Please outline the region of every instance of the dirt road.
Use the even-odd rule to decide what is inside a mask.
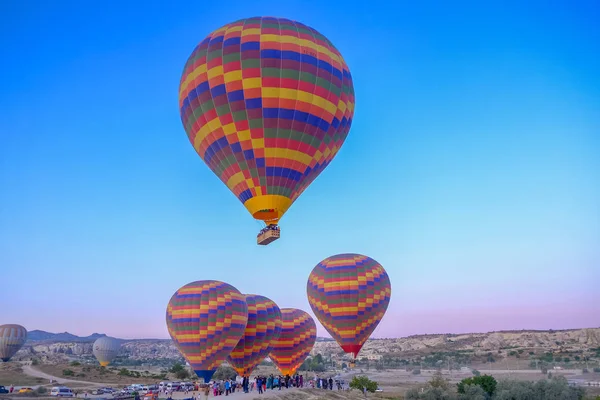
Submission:
[[[48,380],[48,383],[41,386],[49,386],[55,383],[58,384],[62,384],[69,383],[74,384],[87,385],[95,387],[110,386],[110,384],[75,380],[71,379],[67,379],[54,376],[38,370],[30,365],[22,365],[23,373],[24,373],[30,376],[44,379]],[[52,380],[52,383],[49,381]]]

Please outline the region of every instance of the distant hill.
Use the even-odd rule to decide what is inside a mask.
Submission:
[[[61,333],[52,333],[40,330],[35,330],[28,332],[28,341],[40,341],[63,342],[92,342],[101,337],[107,336],[104,334],[94,333],[86,337],[81,337],[67,332]]]

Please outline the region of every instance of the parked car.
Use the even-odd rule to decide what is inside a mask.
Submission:
[[[53,387],[51,390],[50,395],[56,397],[74,397],[74,395],[71,389],[67,387]]]
[[[22,388],[17,392],[20,394],[31,393],[33,392],[33,388],[28,387],[24,387]]]
[[[9,393],[9,390],[5,388],[5,386],[0,385],[0,394],[5,394]]]

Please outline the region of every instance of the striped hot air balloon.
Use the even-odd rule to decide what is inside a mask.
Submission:
[[[307,286],[308,301],[317,318],[330,334],[339,344],[345,352],[350,353],[356,358],[363,345],[377,326],[387,310],[391,294],[391,286],[389,278],[383,267],[376,261],[369,257],[358,254],[338,254],[330,257],[320,262],[309,275]]]
[[[316,324],[310,315],[302,310],[291,308],[281,308],[282,320],[282,330],[279,339],[275,341],[270,357],[280,371],[282,375],[293,375],[302,364],[310,353],[316,340]]]
[[[27,338],[27,330],[23,326],[14,324],[0,325],[0,360],[6,362],[10,360],[26,342]]]
[[[229,356],[228,361],[237,372],[239,376],[249,376],[254,369],[270,352],[274,343],[280,336],[282,323],[281,312],[278,306],[271,300],[263,296],[250,294],[245,296],[248,307],[248,322],[244,334]]]
[[[269,224],[276,224],[293,203],[316,177],[328,166],[340,149],[349,132],[354,112],[354,89],[349,69],[340,53],[327,38],[312,28],[289,19],[266,17],[254,17],[240,20],[217,29],[198,44],[187,61],[180,81],[179,96],[180,115],[189,139],[199,156],[243,204],[252,216]]]
[[[105,367],[108,366],[117,355],[120,350],[121,346],[120,341],[114,338],[105,336],[97,339],[93,345],[93,353],[96,358],[99,362],[101,366]]]
[[[240,340],[244,333],[248,318],[248,310],[245,298],[237,289],[225,282],[206,280],[189,283],[175,292],[168,304],[166,314],[166,321],[169,333],[178,348],[197,375],[208,383],[218,366],[224,361]]]

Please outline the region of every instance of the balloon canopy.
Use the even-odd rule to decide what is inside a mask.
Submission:
[[[175,292],[168,304],[166,314],[166,322],[169,333],[175,344],[197,375],[208,383],[217,368],[227,357],[242,337],[248,320],[248,311],[245,297],[234,287],[225,282],[206,280],[189,283]]]
[[[96,358],[99,362],[101,366],[105,367],[109,365],[118,354],[121,348],[121,344],[119,340],[114,338],[105,336],[97,339],[93,345],[93,353]]]
[[[389,278],[383,267],[376,261],[369,257],[358,254],[338,254],[330,257],[320,262],[309,275],[307,286],[307,292],[309,303],[317,318],[330,334],[339,344],[345,352],[350,353],[356,358],[363,345],[377,326],[387,310],[391,295],[391,286]]]
[[[250,294],[245,296],[248,307],[248,322],[244,334],[229,356],[228,361],[240,376],[249,376],[254,369],[270,352],[274,343],[280,336],[282,323],[281,312],[278,306],[271,300],[263,296]]]
[[[7,362],[18,352],[25,343],[27,339],[27,330],[23,326],[14,324],[0,325],[0,360]]]
[[[282,319],[282,329],[280,337],[275,341],[271,352],[270,357],[280,371],[282,375],[293,375],[302,364],[310,353],[316,340],[316,324],[310,315],[304,311],[292,308],[281,309]]]
[[[253,217],[274,225],[308,186],[329,164],[338,152],[348,134],[354,114],[354,89],[349,69],[340,53],[327,38],[315,30],[298,22],[282,18],[256,17],[239,20],[217,29],[198,44],[187,61],[180,82],[179,97],[180,115],[189,139],[199,156],[244,205]]]

